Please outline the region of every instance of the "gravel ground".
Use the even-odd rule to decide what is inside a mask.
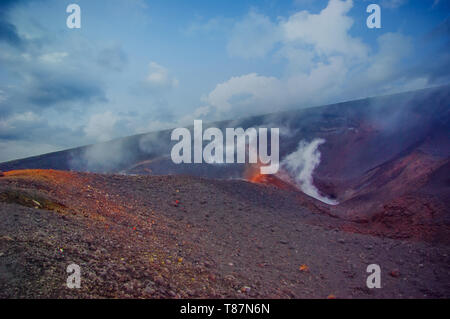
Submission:
[[[341,298],[448,298],[450,294],[450,250],[447,244],[381,237],[342,231],[345,222],[327,215],[314,212],[300,195],[267,186],[240,181],[222,181],[180,176],[134,176],[85,174],[69,172],[31,170],[7,172],[0,179],[0,298]],[[380,289],[367,289],[366,284],[368,264],[379,264],[382,271]],[[68,289],[66,267],[74,262],[81,267],[81,289]]]

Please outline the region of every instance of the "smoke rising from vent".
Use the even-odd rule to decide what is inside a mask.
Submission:
[[[303,140],[300,142],[296,151],[290,154],[282,161],[282,165],[295,179],[296,184],[299,186],[304,193],[329,205],[337,205],[338,202],[321,195],[313,183],[313,173],[320,163],[321,154],[318,147],[326,142],[324,139],[318,138],[309,143]]]
[[[73,156],[69,163],[70,169],[75,170],[93,172],[104,173],[115,172],[119,171],[121,166],[133,160],[133,155],[126,146],[124,142],[119,140],[103,143],[88,146],[85,148],[80,153]]]

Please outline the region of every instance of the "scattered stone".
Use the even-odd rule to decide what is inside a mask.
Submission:
[[[346,275],[347,278],[355,278],[355,277],[357,274],[355,270],[355,266],[352,264],[350,264],[347,269],[342,272]]]
[[[400,277],[400,273],[398,269],[395,269],[390,272],[390,276],[395,277],[393,278],[397,278]]]
[[[230,275],[226,275],[225,278],[225,280],[229,283],[233,283],[236,279],[234,276]]]
[[[243,293],[249,293],[251,290],[251,288],[247,286],[243,286],[240,291]]]
[[[82,266],[83,282],[93,290],[73,291],[64,288],[62,297],[134,298],[138,297],[171,298],[199,297],[203,298],[270,297],[294,298],[309,297],[336,298],[333,292],[341,298],[366,296],[373,293],[378,298],[399,296],[401,291],[405,296],[434,297],[445,296],[434,281],[445,277],[445,273],[428,261],[427,256],[443,261],[447,254],[434,247],[429,251],[419,250],[412,246],[413,255],[398,249],[385,253],[390,243],[390,239],[380,247],[380,240],[348,234],[326,232],[324,237],[319,236],[306,240],[309,226],[299,225],[298,241],[285,237],[278,227],[275,234],[270,233],[272,222],[255,229],[264,231],[261,237],[252,229],[253,217],[243,214],[250,222],[241,225],[237,232],[229,232],[234,221],[225,219],[227,211],[219,209],[216,214],[215,199],[211,199],[208,215],[215,217],[211,221],[212,229],[202,228],[185,231],[183,222],[180,227],[168,227],[165,218],[177,216],[170,207],[175,198],[163,199],[161,207],[155,206],[154,219],[158,220],[158,227],[151,228],[147,219],[149,208],[129,212],[131,218],[127,219],[128,215],[114,206],[116,195],[111,195],[111,203],[103,200],[95,189],[94,197],[102,200],[91,207],[79,207],[78,213],[88,212],[106,208],[98,212],[111,229],[105,231],[103,220],[76,218],[73,224],[71,215],[60,217],[42,210],[32,214],[23,214],[14,212],[5,215],[6,225],[25,225],[16,233],[7,227],[0,236],[0,260],[9,264],[21,247],[26,251],[18,260],[33,272],[42,266],[52,276],[65,269],[68,263],[74,262]],[[391,270],[396,267],[403,271],[393,270],[390,275],[403,283],[398,292],[394,285],[382,290],[369,290],[359,278],[364,272],[359,258],[372,259],[377,256],[395,256]],[[182,199],[192,214],[187,215],[186,220],[193,225],[195,221],[201,222],[205,212],[196,213],[197,203],[191,204],[189,198]],[[332,284],[335,277],[363,287],[346,289],[339,292],[339,286]],[[47,287],[41,288],[41,282],[36,282],[36,288],[32,287],[30,296],[46,297]],[[75,189],[76,194],[67,197],[68,211],[83,193]],[[336,246],[340,246],[342,251],[349,249],[351,253],[332,255]],[[422,281],[431,278],[430,290],[422,290]],[[402,267],[403,258],[411,258],[424,264],[406,263]],[[128,208],[135,200],[132,196],[122,203]],[[151,192],[145,191],[145,196],[150,196],[153,202],[158,203]],[[19,296],[19,291],[10,290],[8,296]],[[30,236],[25,236],[22,230],[35,230]],[[216,219],[225,221],[218,226],[213,224]],[[9,185],[9,180],[1,179],[0,184]],[[218,231],[219,240],[215,241],[214,229]],[[80,203],[88,205],[87,195]],[[85,223],[90,226],[85,229],[77,226]],[[56,190],[49,197],[59,198]],[[243,207],[246,212],[254,213],[251,208]],[[324,267],[316,268],[320,261],[324,263]],[[139,227],[139,233],[129,231]],[[31,239],[37,244],[27,245]],[[331,265],[336,263],[337,267],[330,270]],[[115,214],[105,214],[109,209]],[[137,236],[142,232],[144,240]],[[251,250],[252,245],[260,251]],[[37,195],[33,198],[47,198]],[[30,225],[24,223],[26,217]],[[242,233],[246,239],[239,238]],[[339,242],[347,245],[335,245]],[[254,286],[245,286],[245,282]],[[26,213],[30,208],[23,208]],[[236,260],[236,265],[229,259]]]
[[[134,286],[132,282],[129,282],[125,283],[124,287],[125,291],[127,291],[129,293],[133,292],[134,288]]]
[[[155,279],[155,283],[157,283],[159,285],[163,285],[165,282],[162,276],[157,276]]]
[[[300,266],[299,269],[301,272],[307,272],[309,271],[309,267],[305,264],[304,264]]]
[[[208,276],[209,280],[214,281],[216,280],[216,276],[213,274],[211,274]]]
[[[35,208],[39,208],[42,207],[42,204],[39,202],[35,200],[32,200],[33,204],[37,207]]]

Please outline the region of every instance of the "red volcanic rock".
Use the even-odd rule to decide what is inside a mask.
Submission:
[[[0,177],[1,177],[5,176],[3,172],[0,170]]]
[[[181,176],[135,176],[91,174],[44,170],[21,171],[10,171],[0,181],[0,256],[0,268],[17,269],[12,280],[1,281],[0,298],[27,297],[92,298],[320,298],[332,294],[341,298],[368,297],[369,291],[357,288],[361,285],[360,276],[350,275],[357,269],[365,269],[370,260],[378,260],[416,279],[402,282],[401,291],[397,285],[388,285],[376,294],[377,298],[392,298],[402,294],[418,298],[449,298],[447,281],[448,246],[367,236],[342,231],[342,220],[323,214],[314,213],[300,204],[298,198],[303,194],[257,183],[251,183],[240,180],[213,180]],[[66,269],[68,262],[78,264],[82,270],[82,286],[81,290],[67,289],[60,281],[61,269]],[[188,213],[180,216],[179,209],[171,206],[177,199]],[[42,264],[47,269],[41,276],[29,276],[42,270]],[[181,190],[175,199],[172,191],[177,189]],[[38,209],[33,200],[43,204]],[[354,228],[359,224],[348,221]]]
[[[449,176],[450,166],[450,160],[448,159],[427,154],[419,150],[414,150],[408,154],[404,154],[391,161],[372,169],[362,176],[343,186],[345,192],[341,190],[341,204],[331,208],[332,212],[345,219],[355,221],[366,226],[352,230],[395,238],[410,238],[426,240],[448,241],[449,223],[448,225],[449,204],[448,187],[443,176]]]
[[[400,273],[398,269],[395,269],[390,272],[390,276],[395,277],[393,278],[397,278],[400,277]]]

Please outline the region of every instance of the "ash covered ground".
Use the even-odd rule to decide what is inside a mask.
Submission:
[[[224,181],[184,176],[132,176],[79,173],[48,170],[7,171],[0,181],[0,298],[295,298],[448,298],[450,294],[450,251],[448,244],[434,240],[419,240],[412,238],[397,238],[391,233],[368,234],[365,224],[342,219],[320,211],[308,197],[300,192],[240,180]],[[374,262],[382,268],[382,289],[366,288],[366,267]],[[74,262],[81,267],[81,289],[68,289],[66,267]]]

